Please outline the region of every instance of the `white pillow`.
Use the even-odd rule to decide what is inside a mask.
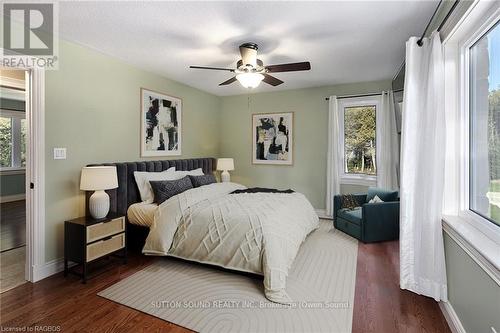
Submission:
[[[176,174],[175,167],[173,167],[161,172],[151,172],[135,171],[134,175],[140,194],[142,201],[148,203],[153,203],[154,199],[154,194],[151,187],[149,181],[174,180],[178,179]]]
[[[379,203],[384,202],[383,200],[378,197],[378,195],[374,195],[376,196],[368,202],[371,203]]]
[[[178,178],[175,179],[179,179],[184,178],[184,177],[189,175],[194,176],[199,176],[204,175],[202,168],[198,168],[198,169],[187,171],[175,171],[175,173]]]

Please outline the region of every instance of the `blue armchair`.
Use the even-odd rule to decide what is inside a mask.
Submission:
[[[334,225],[336,229],[340,230],[365,243],[395,240],[399,238],[399,200],[397,191],[389,191],[377,188],[369,188],[368,194],[352,194],[359,206],[351,210],[342,207],[342,195],[334,195]],[[377,203],[367,203],[377,195],[383,202]]]

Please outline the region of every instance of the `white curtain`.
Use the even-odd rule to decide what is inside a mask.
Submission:
[[[326,215],[330,217],[333,216],[333,196],[340,193],[340,174],[339,165],[341,165],[340,160],[340,146],[342,139],[340,136],[340,123],[338,105],[338,101],[336,96],[330,96],[329,99],[328,128],[328,140],[327,163],[327,184],[326,207]]]
[[[417,37],[411,37],[406,44],[406,67],[404,101],[402,123],[401,162],[401,209],[400,232],[400,287],[414,292],[431,297],[438,301],[447,301],[447,288],[443,240],[441,223],[443,195],[445,155],[444,67],[441,41],[438,33],[434,32],[430,38],[425,38],[421,47],[417,46]]]
[[[377,136],[378,140],[377,144],[378,148],[377,165],[377,186],[381,188],[390,189],[398,189],[399,165],[399,143],[396,123],[396,119],[393,90],[386,92],[382,92],[380,109],[377,115]]]

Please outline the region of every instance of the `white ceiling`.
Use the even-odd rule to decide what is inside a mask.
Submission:
[[[311,61],[312,70],[307,72],[279,73],[274,75],[286,83],[275,88],[263,83],[255,91],[271,91],[347,83],[391,79],[404,57],[405,41],[411,36],[420,35],[437,5],[434,1],[265,2],[61,2],[59,10],[60,22],[59,32],[62,38],[88,46],[137,66],[186,84],[217,95],[232,95],[246,93],[245,89],[237,83],[219,88],[219,83],[231,77],[232,73],[189,69],[188,65],[201,65],[234,68],[239,57],[238,46],[244,42],[255,42],[259,44],[259,57],[266,65],[290,62]]]

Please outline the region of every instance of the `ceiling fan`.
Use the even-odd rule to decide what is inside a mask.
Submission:
[[[237,69],[200,66],[190,66],[190,68],[228,71],[236,74],[235,76],[219,84],[219,86],[228,85],[238,80],[242,86],[246,88],[256,88],[260,83],[262,81],[273,86],[277,86],[283,83],[283,81],[267,73],[272,73],[298,71],[311,70],[310,62],[301,62],[264,66],[262,61],[257,58],[258,45],[255,43],[245,43],[239,46],[241,57],[241,59],[237,61],[236,68]]]

